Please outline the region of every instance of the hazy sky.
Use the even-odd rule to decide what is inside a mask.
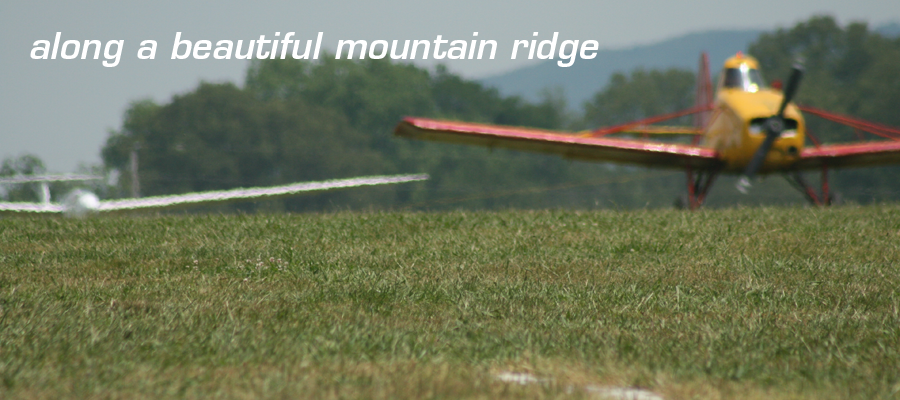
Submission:
[[[323,48],[333,50],[339,39],[434,40],[438,34],[449,40],[470,40],[476,31],[479,39],[495,39],[499,45],[496,59],[446,62],[451,70],[474,79],[529,65],[527,60],[509,60],[512,40],[529,39],[536,30],[542,40],[559,31],[559,39],[597,40],[603,50],[650,43],[687,33],[718,29],[789,27],[816,14],[832,14],[842,23],[865,20],[872,26],[900,20],[900,7],[896,0],[777,0],[740,1],[702,0],[685,3],[657,0],[607,1],[445,1],[402,0],[366,3],[342,1],[298,2],[270,1],[155,1],[151,2],[89,1],[52,2],[11,0],[0,5],[0,135],[0,158],[29,153],[38,154],[53,172],[72,172],[80,162],[99,163],[99,152],[111,128],[116,130],[130,101],[149,97],[161,103],[196,86],[199,81],[230,81],[241,84],[247,64],[246,60],[170,60],[176,31],[191,40],[251,40],[265,34],[268,40],[277,32],[295,32],[297,40],[315,39],[317,32],[324,32]],[[31,55],[35,40],[52,40],[59,31],[63,40],[125,41],[118,66],[103,67],[103,50],[99,60],[32,60]],[[141,40],[153,39],[159,43],[155,60],[139,60],[136,55]],[[433,59],[420,65],[433,66]]]

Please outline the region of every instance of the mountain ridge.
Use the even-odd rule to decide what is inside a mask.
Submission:
[[[647,45],[634,46],[630,48],[598,51],[597,57],[591,60],[578,59],[571,67],[558,67],[555,59],[549,60],[502,74],[484,78],[479,81],[487,86],[495,87],[504,95],[518,95],[530,101],[540,101],[543,89],[561,88],[570,108],[580,108],[582,103],[589,100],[596,92],[606,86],[611,76],[616,72],[628,73],[636,68],[655,69],[681,68],[696,71],[700,53],[706,51],[709,55],[712,70],[738,51],[746,51],[747,46],[766,30],[756,29],[746,30],[717,30],[691,33]]]
[[[743,29],[739,30],[713,30],[690,33],[653,43],[621,49],[599,50],[596,58],[589,60],[578,59],[571,67],[558,67],[556,59],[547,60],[537,64],[479,79],[482,84],[496,88],[504,95],[518,95],[530,101],[540,101],[542,90],[561,88],[569,108],[578,109],[598,91],[604,88],[614,73],[629,73],[636,68],[651,69],[683,68],[696,72],[700,53],[705,51],[709,55],[711,71],[715,73],[724,60],[740,51],[746,52],[748,46],[763,33],[773,31],[766,29]],[[886,37],[900,38],[900,22],[887,22],[870,29]]]

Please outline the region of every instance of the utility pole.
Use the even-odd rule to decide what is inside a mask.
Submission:
[[[136,198],[140,198],[140,187],[138,171],[138,150],[140,147],[139,143],[135,143],[131,151],[130,156],[131,184],[131,197]]]

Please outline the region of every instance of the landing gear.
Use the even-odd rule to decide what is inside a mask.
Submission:
[[[680,199],[676,201],[676,207],[679,207],[678,203],[682,203],[680,208],[695,210],[701,206],[705,200],[707,194],[714,182],[718,174],[719,170],[705,170],[695,171],[689,166],[687,169],[687,185],[688,193],[685,199]]]
[[[823,165],[822,170],[821,182],[822,186],[820,194],[808,184],[799,171],[793,171],[784,175],[786,180],[795,188],[803,194],[811,204],[818,206],[827,206],[841,202],[841,197],[838,193],[831,194],[828,183],[828,167]]]

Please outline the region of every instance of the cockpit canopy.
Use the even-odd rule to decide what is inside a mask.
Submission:
[[[751,93],[756,92],[766,86],[758,70],[756,60],[751,57],[738,53],[737,55],[729,59],[725,63],[724,68],[720,77],[719,89],[736,89]]]
[[[749,92],[756,92],[765,86],[765,85],[758,70],[747,68],[744,64],[739,68],[726,68],[723,72],[720,88],[737,89]]]

